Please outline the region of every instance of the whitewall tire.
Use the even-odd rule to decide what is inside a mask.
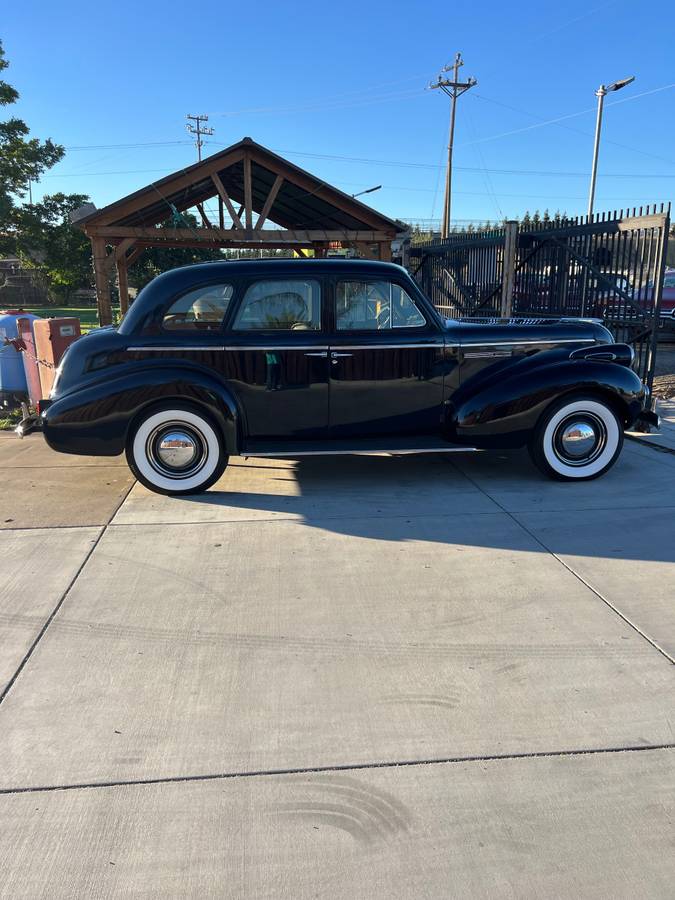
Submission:
[[[596,478],[608,471],[617,460],[623,445],[623,426],[614,410],[600,398],[575,395],[559,402],[546,411],[537,425],[530,441],[529,448],[532,459],[541,471],[554,479],[579,481]]]
[[[160,408],[155,408],[137,422],[129,435],[126,449],[127,461],[137,479],[152,491],[164,494],[189,494],[204,491],[219,479],[227,465],[228,460],[220,433],[215,424],[204,414],[194,409],[173,404],[168,404]]]

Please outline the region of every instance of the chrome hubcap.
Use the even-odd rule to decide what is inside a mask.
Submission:
[[[560,438],[563,450],[567,456],[577,459],[587,457],[592,450],[596,442],[596,434],[593,428],[587,422],[575,422],[565,427]]]
[[[155,429],[148,438],[146,445],[147,458],[155,470],[162,475],[177,479],[191,477],[204,466],[208,456],[208,443],[197,427],[180,422],[167,422]]]
[[[163,436],[157,446],[157,454],[162,464],[172,469],[179,469],[184,468],[192,463],[198,452],[197,441],[188,433],[180,431],[171,431]]]
[[[578,466],[587,465],[596,459],[603,451],[606,445],[607,435],[605,425],[599,417],[589,413],[576,414],[566,418],[557,426],[553,439],[553,446],[557,457],[567,465]]]

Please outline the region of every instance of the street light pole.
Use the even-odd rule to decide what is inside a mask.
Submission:
[[[593,215],[595,192],[600,139],[603,111],[604,101],[607,91],[605,85],[601,85],[595,93],[598,99],[593,158],[589,196],[587,213],[589,218]]]
[[[588,209],[587,213],[589,218],[593,215],[600,141],[603,112],[604,100],[607,93],[617,91],[631,83],[635,80],[635,76],[632,76],[615,82],[606,87],[604,84],[600,85],[595,94],[598,99],[594,145],[592,168],[589,194]]]

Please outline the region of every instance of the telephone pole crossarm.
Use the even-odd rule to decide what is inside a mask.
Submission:
[[[196,135],[195,147],[197,147],[198,159],[200,162],[202,158],[201,151],[203,144],[202,135],[213,135],[215,130],[211,127],[206,127],[201,123],[208,122],[208,115],[188,115],[185,117],[189,120],[186,126],[187,131],[192,134]],[[195,126],[190,123],[195,121]]]

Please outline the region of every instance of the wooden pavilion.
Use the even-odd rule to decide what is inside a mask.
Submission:
[[[325,255],[331,241],[354,248],[361,257],[385,260],[391,259],[391,241],[407,228],[404,224],[388,218],[246,137],[239,142],[187,168],[182,169],[99,210],[86,210],[74,223],[85,231],[92,244],[99,318],[102,325],[112,322],[110,283],[112,271],[116,267],[122,313],[128,308],[128,268],[147,247],[165,246],[184,247],[293,249],[301,256],[310,248],[318,256]],[[181,215],[192,208],[196,211],[201,226],[193,227]],[[205,205],[212,198],[217,201],[218,219],[209,219]]]

